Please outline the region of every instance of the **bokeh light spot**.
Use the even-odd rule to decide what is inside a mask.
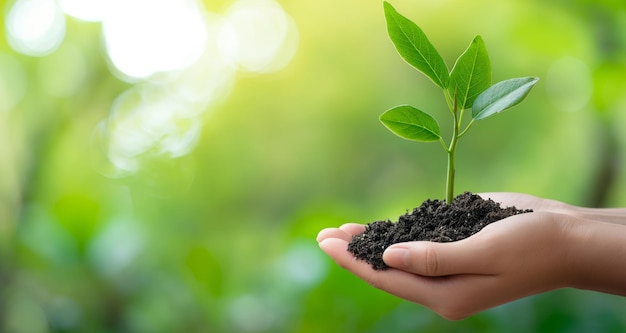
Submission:
[[[7,39],[11,47],[18,52],[26,55],[35,56],[41,56],[46,55],[54,51],[61,43],[65,35],[65,18],[63,13],[54,0],[17,0],[11,8],[6,17],[6,23]]]
[[[59,4],[63,10],[66,14],[81,20],[89,22],[96,22],[101,20],[104,12],[106,11],[107,5],[111,1],[103,0],[58,0]]]
[[[106,277],[114,278],[124,269],[133,262],[138,255],[143,251],[145,243],[144,233],[137,224],[127,218],[119,218],[110,221],[109,225],[97,235],[90,245],[89,250],[89,257],[97,272]]]
[[[172,73],[163,79],[169,86],[168,91],[180,101],[187,104],[186,112],[189,116],[198,114],[206,111],[207,107],[214,105],[221,101],[228,96],[234,85],[236,71],[221,58],[217,50],[217,38],[221,20],[219,16],[215,14],[210,14],[206,16],[207,31],[207,46],[199,59],[191,66],[184,71]]]
[[[319,282],[325,278],[328,270],[327,262],[325,260],[323,252],[319,251],[319,248],[315,242],[298,241],[293,243],[285,255],[282,261],[282,269],[284,276],[292,282],[303,287],[309,287]]]
[[[97,146],[102,149],[104,154],[113,167],[111,176],[120,176],[136,172],[141,167],[141,162],[152,157],[162,156],[168,158],[175,158],[187,154],[196,144],[201,131],[201,125],[197,113],[189,112],[188,105],[169,95],[168,86],[161,86],[154,84],[144,84],[135,86],[118,97],[113,107],[111,116],[101,124],[96,133]]]
[[[273,310],[273,304],[267,299],[261,296],[252,294],[245,294],[233,300],[230,304],[228,311],[231,322],[240,332],[261,332],[270,330],[275,325],[277,320],[276,315]]]
[[[220,33],[218,46],[221,54],[228,62],[242,70],[252,72],[263,73],[272,72],[282,69],[293,57],[297,48],[298,40],[297,28],[291,17],[287,15],[279,4],[272,0],[239,0],[228,9],[224,16],[224,22]]]
[[[107,11],[103,21],[103,33],[108,56],[114,68],[130,79],[145,79],[157,73],[185,69],[198,59],[206,46],[207,31],[205,22],[197,2],[190,0],[133,0],[116,3],[116,7]]]

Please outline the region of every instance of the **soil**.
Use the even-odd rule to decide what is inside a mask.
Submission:
[[[444,201],[428,199],[412,211],[400,216],[398,221],[394,223],[388,220],[369,223],[363,233],[354,236],[349,244],[348,249],[358,259],[366,261],[376,270],[384,270],[388,268],[382,259],[382,255],[385,249],[392,244],[410,241],[452,242],[466,238],[476,233],[490,223],[518,214],[532,212],[532,210],[520,210],[515,207],[502,207],[491,199],[483,200],[480,196],[466,192],[456,197],[449,205]]]

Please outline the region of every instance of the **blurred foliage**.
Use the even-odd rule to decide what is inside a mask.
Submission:
[[[446,111],[442,95],[398,57],[386,34],[381,2],[347,1],[279,1],[296,24],[299,38],[296,54],[283,70],[265,74],[239,73],[229,94],[207,107],[200,118],[202,133],[192,151],[178,156],[148,158],[137,171],[112,177],[97,146],[97,131],[121,94],[148,81],[126,80],[115,73],[106,57],[100,25],[66,17],[65,39],[52,54],[28,57],[10,48],[5,23],[0,28],[0,260],[0,332],[568,332],[625,332],[624,298],[573,290],[561,290],[516,301],[457,322],[447,322],[421,306],[399,300],[373,288],[333,264],[318,249],[314,239],[319,229],[351,221],[363,223],[386,218],[393,219],[427,198],[443,197],[446,161],[436,145],[414,145],[390,135],[378,121],[378,115],[391,106],[406,102],[435,114]],[[482,35],[491,56],[495,82],[508,77],[533,75],[543,79],[520,109],[475,125],[483,128],[467,135],[458,156],[457,190],[524,192],[579,205],[626,206],[626,170],[624,164],[626,109],[626,5],[622,0],[484,1],[397,1],[392,4],[421,26],[450,65],[476,34]],[[231,1],[204,1],[204,11],[223,13]],[[5,16],[15,1],[0,0]],[[5,111],[9,96],[24,95]],[[209,76],[195,88],[212,85]]]

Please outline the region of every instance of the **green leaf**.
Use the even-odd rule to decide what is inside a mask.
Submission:
[[[436,84],[444,89],[448,87],[450,78],[446,64],[441,56],[430,42],[424,33],[415,23],[398,13],[390,3],[384,1],[384,10],[387,23],[388,33],[398,52],[403,59],[412,66],[426,75]]]
[[[402,138],[409,140],[428,142],[436,141],[440,139],[440,129],[436,120],[428,114],[420,110],[409,105],[400,105],[384,112],[380,117],[381,122],[392,132]]]
[[[456,96],[457,106],[463,109],[470,108],[478,95],[491,86],[491,66],[487,51],[481,36],[476,36],[466,50],[457,60],[450,74],[450,84],[449,89],[452,94]]]
[[[479,95],[474,102],[472,108],[472,115],[475,120],[483,119],[505,110],[519,103],[526,97],[530,90],[536,83],[539,79],[535,77],[524,77],[506,80],[495,84]]]

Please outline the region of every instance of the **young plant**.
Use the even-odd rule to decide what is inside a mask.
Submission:
[[[491,85],[491,65],[482,37],[476,36],[468,47],[459,57],[450,72],[443,59],[420,28],[413,22],[400,14],[388,2],[384,2],[384,9],[389,36],[401,57],[410,65],[427,76],[442,89],[448,106],[453,117],[453,129],[450,141],[446,143],[441,136],[438,122],[429,114],[409,105],[402,105],[389,109],[380,116],[380,120],[390,131],[404,139],[425,142],[439,141],[448,155],[446,191],[446,202],[451,203],[454,195],[455,157],[458,140],[466,134],[475,121],[484,119],[510,108],[523,100],[538,80],[535,76],[510,79]],[[464,125],[463,118],[467,110],[471,110],[471,120]]]

